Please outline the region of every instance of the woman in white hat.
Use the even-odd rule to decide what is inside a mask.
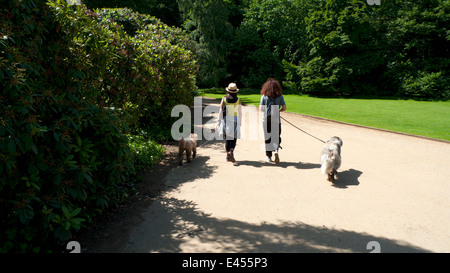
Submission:
[[[242,116],[242,107],[241,102],[237,95],[239,91],[235,83],[230,83],[226,89],[226,96],[223,97],[220,105],[218,125],[222,122],[224,123],[223,128],[224,132],[220,132],[225,136],[226,141],[225,146],[227,154],[226,158],[227,162],[235,162],[234,154],[234,150],[236,145],[237,139],[240,135],[240,128]]]

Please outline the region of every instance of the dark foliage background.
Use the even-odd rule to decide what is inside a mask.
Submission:
[[[388,0],[380,1],[380,5],[371,5],[365,0],[177,0],[178,7],[163,0],[133,1],[128,0],[113,5],[131,6],[138,5],[146,6],[146,11],[166,22],[174,22],[178,26],[183,26],[198,45],[196,56],[199,66],[198,85],[202,87],[225,86],[233,80],[243,87],[259,88],[268,77],[274,77],[283,82],[285,88],[297,93],[319,96],[347,96],[402,97],[421,99],[446,100],[450,98],[449,84],[450,80],[450,0],[428,0],[418,1]],[[93,6],[111,5],[119,1],[105,1],[97,0]],[[174,11],[169,14],[156,10],[163,7]]]

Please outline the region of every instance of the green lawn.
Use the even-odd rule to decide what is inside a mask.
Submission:
[[[287,111],[291,112],[326,118],[350,123],[363,125],[395,131],[441,139],[450,141],[450,101],[441,102],[403,100],[375,99],[320,98],[285,94],[284,96],[287,106]],[[259,90],[245,89],[240,89],[239,96],[244,104],[259,105],[260,97]],[[200,89],[200,95],[208,97],[221,98],[225,93],[224,87],[220,89]]]

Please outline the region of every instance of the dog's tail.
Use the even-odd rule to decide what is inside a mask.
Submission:
[[[328,154],[324,154],[323,157],[322,161],[321,170],[322,174],[330,174],[334,167],[335,156],[330,150]]]
[[[321,171],[323,175],[330,173],[332,169],[333,165],[333,161],[331,159],[327,158],[323,163],[321,167]]]

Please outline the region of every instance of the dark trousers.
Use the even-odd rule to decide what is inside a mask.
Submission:
[[[272,151],[274,151],[278,149],[281,143],[281,136],[280,138],[281,132],[281,124],[280,122],[276,122],[279,126],[278,143],[276,139],[275,139],[273,144],[272,142],[271,134],[272,130],[272,121],[271,117],[267,117],[265,121],[263,123],[264,128],[265,128],[264,132],[266,148],[266,156],[271,157],[272,157]]]
[[[226,150],[226,152],[230,152],[232,148],[234,151],[234,149],[236,145],[237,140],[236,138],[232,140],[226,140],[225,146]]]

